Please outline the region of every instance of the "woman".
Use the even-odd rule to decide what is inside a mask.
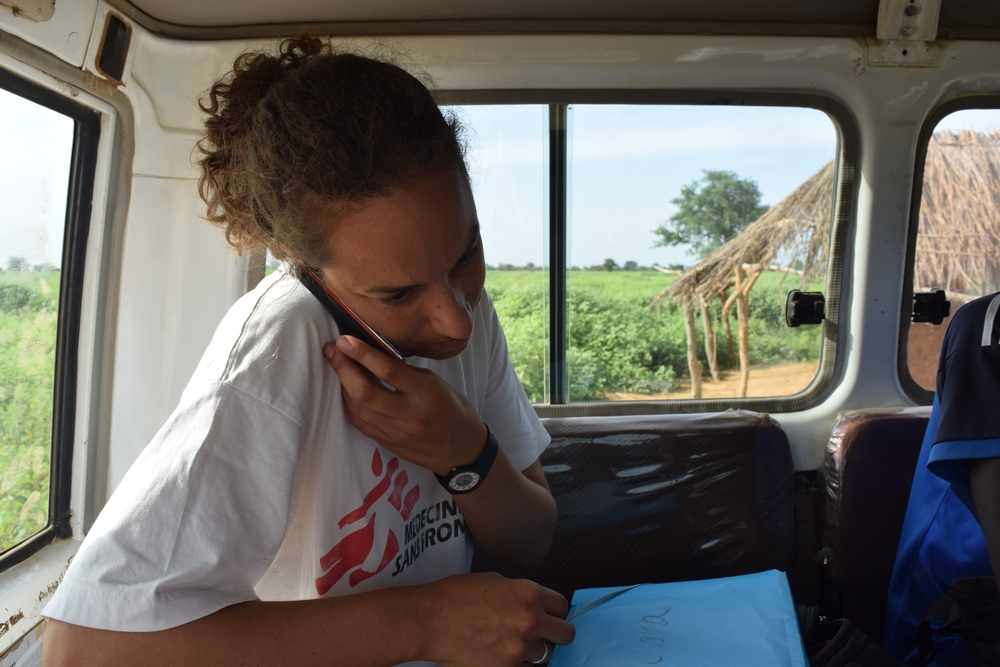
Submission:
[[[226,315],[173,414],[127,475],[93,527],[48,608],[44,664],[382,665],[424,660],[446,665],[515,665],[546,662],[553,646],[573,640],[564,597],[530,582],[470,573],[471,543],[523,567],[539,563],[551,541],[556,509],[537,458],[549,441],[511,369],[502,330],[483,287],[485,272],[481,238],[455,121],[446,120],[423,85],[398,67],[352,54],[335,53],[316,38],[285,41],[278,56],[247,53],[209,94],[200,186],[211,219],[239,251],[264,246],[299,269],[276,271]],[[295,275],[305,268],[409,359],[402,363],[349,336],[340,337],[331,317]]]

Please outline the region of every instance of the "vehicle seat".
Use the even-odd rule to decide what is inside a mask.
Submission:
[[[872,409],[841,413],[832,430],[822,471],[824,498],[821,560],[826,564],[828,578],[839,589],[841,612],[874,640],[879,641],[883,634],[885,599],[892,572],[914,472],[930,413],[930,407],[899,409]]]
[[[560,513],[551,550],[541,566],[529,573],[521,573],[477,551],[472,568],[477,571],[498,571],[509,576],[525,576],[567,595],[579,588],[720,577],[777,568],[785,571],[792,565],[794,546],[794,478],[789,443],[779,424],[766,415],[742,411],[731,411],[720,414],[635,418],[550,419],[545,423],[553,442],[540,458]]]

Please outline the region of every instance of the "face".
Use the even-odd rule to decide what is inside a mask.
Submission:
[[[415,178],[394,193],[374,200],[359,210],[330,220],[332,231],[327,242],[332,263],[320,272],[325,285],[371,326],[405,354],[443,360],[458,355],[468,344],[473,328],[473,314],[482,295],[485,276],[484,258],[475,205],[464,179],[452,169],[442,169]]]

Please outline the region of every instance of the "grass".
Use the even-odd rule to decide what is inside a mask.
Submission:
[[[58,298],[60,275],[59,271],[0,271],[0,552],[8,549],[45,527],[48,519],[52,405]]]
[[[683,317],[678,304],[665,302],[659,312],[648,307],[653,298],[676,278],[653,270],[641,271],[571,271],[568,278],[568,315],[569,345],[567,357],[570,400],[597,400],[612,394],[662,394],[688,375]],[[508,339],[512,364],[532,401],[544,401],[547,340],[545,331],[547,274],[542,271],[514,271],[488,271],[486,286],[491,295]],[[820,348],[820,331],[818,327],[787,328],[784,323],[784,303],[787,290],[797,286],[797,280],[786,280],[779,294],[780,273],[767,272],[761,276],[750,296],[749,342],[751,365],[817,360]],[[712,304],[721,366],[728,367],[735,365],[729,356],[718,302]],[[698,321],[699,348],[705,368],[702,328]],[[734,336],[737,328],[735,307],[729,313]],[[822,290],[821,282],[805,286],[811,290]]]

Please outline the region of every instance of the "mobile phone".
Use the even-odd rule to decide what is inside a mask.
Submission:
[[[298,278],[333,317],[338,326],[341,335],[351,335],[363,341],[372,347],[400,361],[404,360],[403,356],[389,341],[367,324],[348,306],[337,298],[308,267],[300,263],[294,268]]]

